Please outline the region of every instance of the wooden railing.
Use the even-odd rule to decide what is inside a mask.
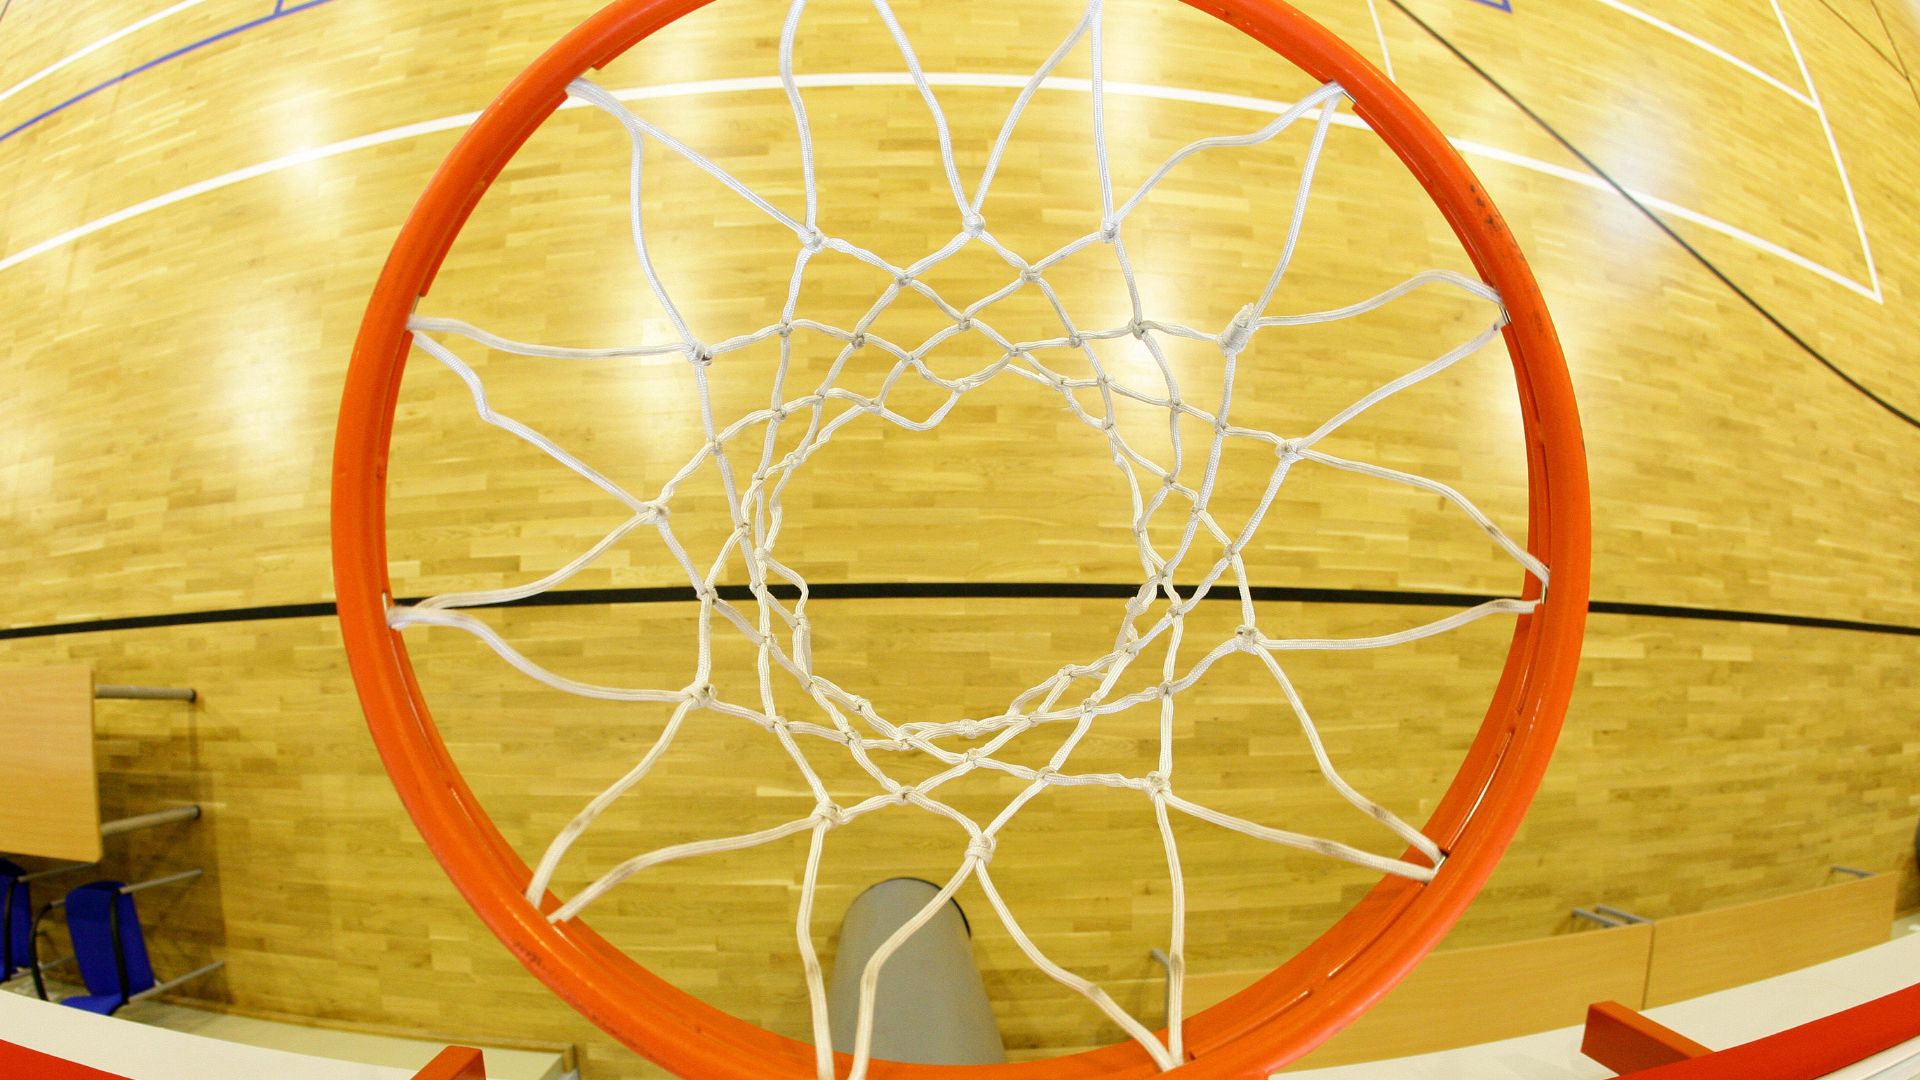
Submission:
[[[1895,908],[1898,874],[1881,874],[1815,890],[1655,921],[1655,943],[1642,1007],[1658,1006],[1778,975],[1886,942]]]
[[[1894,913],[1899,875],[1880,874],[1792,894],[1698,913],[1505,944],[1436,951],[1368,1013],[1294,1066],[1314,1068],[1443,1050],[1581,1024],[1591,1003],[1611,1000],[1639,1009],[1668,1003],[1782,974],[1887,941]],[[1228,972],[1188,977],[1185,991],[1189,1014],[1225,998],[1264,972]]]

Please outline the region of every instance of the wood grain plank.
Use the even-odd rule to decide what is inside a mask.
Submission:
[[[1654,1007],[1781,974],[1885,942],[1893,916],[1898,878],[1890,873],[1813,890],[1657,920],[1644,1005]]]
[[[96,861],[102,853],[94,729],[92,669],[82,663],[47,667],[0,670],[0,742],[6,749],[0,756],[0,846],[2,852],[69,860]]]

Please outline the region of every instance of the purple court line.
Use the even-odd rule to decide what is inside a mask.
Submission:
[[[1497,10],[1508,13],[1512,13],[1512,0],[1474,0],[1474,2],[1491,7]]]
[[[87,89],[0,133],[0,143],[8,139],[99,92],[182,56],[225,39],[326,3],[332,0],[304,0],[291,4],[284,0],[275,0],[274,8],[269,14],[226,29],[208,37],[175,49]]]

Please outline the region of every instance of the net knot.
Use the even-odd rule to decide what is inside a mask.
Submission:
[[[977,720],[965,719],[955,724],[955,732],[959,737],[969,739],[978,739],[984,732],[983,727]]]
[[[976,764],[986,757],[986,751],[984,747],[973,747],[964,752],[961,756],[968,764]]]
[[[1221,351],[1229,357],[1234,356],[1243,350],[1250,341],[1257,326],[1257,318],[1253,306],[1250,304],[1240,309],[1217,339]]]
[[[1102,222],[1099,235],[1102,242],[1107,243],[1114,243],[1118,238],[1121,223],[1116,219],[1109,218]]]
[[[1033,284],[1042,281],[1042,271],[1037,267],[1029,265],[1021,270],[1019,277],[1022,282],[1026,284]]]
[[[1241,650],[1250,652],[1259,650],[1260,633],[1257,627],[1250,624],[1238,626],[1235,632],[1235,637]]]
[[[644,523],[660,524],[665,522],[669,516],[669,507],[665,502],[656,500],[643,503],[637,508],[637,515]]]
[[[1059,770],[1050,765],[1034,771],[1033,775],[1035,780],[1045,783],[1050,783],[1060,776]]]
[[[817,228],[809,227],[799,234],[800,240],[804,249],[810,253],[818,253],[825,245],[826,239],[823,233]]]
[[[1085,337],[1077,331],[1068,334],[1065,340],[1068,347],[1078,349],[1083,347],[1085,343]]]
[[[994,837],[984,833],[971,839],[966,849],[966,853],[968,857],[981,863],[989,862],[992,858],[996,847],[996,841]]]
[[[856,351],[864,346],[868,337],[864,332],[858,332],[851,335],[848,341],[849,348]]]
[[[905,805],[911,802],[914,792],[912,788],[906,787],[897,787],[892,793],[892,802],[898,805]]]
[[[701,683],[687,687],[683,692],[687,701],[697,707],[705,708],[711,705],[715,699],[714,689],[710,683]]]
[[[783,319],[777,326],[777,335],[783,339],[790,338],[796,328],[791,321]]]
[[[1290,462],[1300,459],[1305,449],[1300,440],[1282,440],[1276,448],[1276,454],[1281,460]]]
[[[913,285],[914,279],[912,275],[904,272],[895,276],[894,285],[903,290]]]
[[[1145,340],[1149,330],[1148,325],[1142,320],[1136,318],[1130,320],[1126,327],[1127,332],[1138,339]]]
[[[1146,774],[1144,779],[1148,793],[1156,799],[1165,798],[1170,792],[1170,779],[1166,774],[1156,770]]]
[[[686,355],[689,363],[702,368],[710,366],[714,359],[714,355],[710,347],[703,343],[695,342],[686,348]]]
[[[815,819],[832,827],[838,827],[846,824],[848,820],[847,813],[844,809],[836,804],[830,802],[821,805],[817,808],[814,815]]]
[[[970,238],[977,238],[985,231],[985,221],[983,216],[974,212],[969,212],[962,217],[963,232]]]

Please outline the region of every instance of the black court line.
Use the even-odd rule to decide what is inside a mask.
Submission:
[[[1885,52],[1849,19],[1831,4],[1830,0],[1820,0],[1821,4],[1837,19],[1857,36],[1865,44],[1875,52],[1882,60],[1905,76],[1904,68]],[[1891,34],[1888,38],[1891,45]],[[1876,5],[1876,15],[1878,10]]]
[[[1887,36],[1888,44],[1892,48],[1903,78],[1907,83],[1916,103],[1916,108],[1920,110],[1920,85],[1916,85],[1912,72],[1907,66],[1898,48],[1897,40],[1886,20],[1883,12],[1877,0],[1870,0],[1878,20]]]
[[[813,585],[808,592],[813,601],[876,599],[1127,599],[1137,595],[1137,586],[1117,583],[878,582]],[[0,640],[139,629],[336,616],[336,605],[328,601],[111,618],[0,629]],[[1920,637],[1920,626],[1801,615],[1618,601],[1596,600],[1588,606],[1593,614],[1638,616],[1838,630]],[[1463,608],[1500,598],[1491,594],[1365,589],[1256,586],[1249,590],[1256,603],[1287,602]],[[559,589],[498,607],[550,607],[693,602],[696,594],[687,586],[647,588]],[[728,601],[751,601],[754,595],[746,585],[722,585],[717,594]],[[1238,601],[1238,591],[1229,588],[1210,591],[1204,599],[1223,602]],[[770,591],[785,601],[796,599],[798,591],[779,585]],[[401,598],[400,604],[417,603],[420,598]]]
[[[104,81],[93,85],[0,133],[0,143],[101,92],[178,58],[185,56],[202,48],[332,1],[328,0],[303,0],[288,7],[287,0],[276,0],[273,9],[268,13],[172,50]]]
[[[1766,307],[1688,241],[1662,217],[1643,203],[1554,127],[1446,37],[1408,8],[1404,0],[1388,0],[1391,4],[1519,110],[1655,226],[1753,310],[1764,318],[1805,353],[1866,398],[1910,426],[1920,429],[1920,419],[1874,391],[1843,369]]]

